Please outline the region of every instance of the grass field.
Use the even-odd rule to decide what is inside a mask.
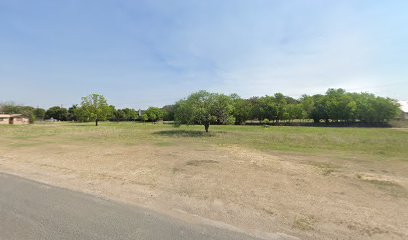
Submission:
[[[56,185],[145,206],[185,218],[189,216],[199,216],[217,223],[223,222],[252,233],[260,233],[264,237],[274,237],[277,232],[308,239],[323,239],[339,237],[365,239],[408,239],[408,227],[403,223],[408,222],[408,161],[408,131],[404,129],[288,127],[234,126],[210,126],[210,133],[206,134],[202,126],[183,126],[176,128],[171,125],[131,123],[103,123],[96,128],[93,124],[63,123],[49,123],[21,126],[0,125],[0,171],[12,173]]]
[[[1,143],[10,147],[44,145],[51,139],[67,143],[74,142],[106,143],[107,141],[114,144],[136,144],[153,143],[159,146],[166,146],[190,143],[205,145],[207,144],[240,146],[270,152],[278,151],[280,152],[310,154],[315,155],[334,155],[340,157],[357,155],[365,159],[379,160],[383,159],[408,160],[408,131],[383,128],[326,128],[304,127],[276,127],[266,128],[258,126],[211,126],[210,133],[206,134],[201,126],[183,126],[175,128],[171,125],[130,123],[105,123],[96,128],[93,124],[61,123],[43,124],[24,126],[0,126],[2,137],[7,138],[7,142]]]

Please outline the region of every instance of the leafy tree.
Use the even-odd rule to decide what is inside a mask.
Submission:
[[[229,96],[222,94],[214,94],[211,109],[212,107],[212,113],[215,117],[215,123],[218,124],[231,124],[231,122],[235,122],[235,118],[232,114],[234,110],[234,107],[233,102],[231,96]]]
[[[290,120],[299,119],[303,119],[305,118],[307,114],[305,110],[303,109],[303,105],[299,103],[300,104],[288,104],[287,107],[287,113],[286,111],[287,116],[287,120],[292,121]]]
[[[112,113],[110,119],[108,120],[115,121],[134,121],[138,119],[138,113],[136,110],[129,108],[119,109],[115,109],[115,107],[110,105]]]
[[[353,119],[355,115],[356,108],[356,104],[353,100],[352,96],[351,95],[346,93],[347,92],[343,89],[329,89],[326,94],[327,104],[326,108],[327,108],[328,117],[332,120],[336,121],[341,120],[348,121]]]
[[[79,105],[75,104],[73,105],[68,109],[67,120],[70,121],[78,121],[79,119],[78,115],[77,117],[77,112],[78,106]]]
[[[263,119],[262,116],[260,104],[259,97],[252,97],[246,100],[248,101],[250,106],[251,106],[250,109],[249,119],[254,120],[256,119],[260,121]]]
[[[34,123],[36,119],[36,118],[33,112],[34,108],[30,106],[20,106],[19,113],[28,118],[30,122],[30,123]]]
[[[276,93],[273,100],[274,100],[276,108],[276,119],[278,123],[280,119],[281,120],[284,120],[288,118],[288,115],[286,107],[287,107],[287,103],[286,99],[288,99],[281,93]]]
[[[310,96],[306,95],[302,95],[302,97],[300,99],[300,103],[302,107],[303,111],[304,109],[305,114],[304,118],[307,118],[312,119],[312,111],[313,111],[315,106],[314,105],[314,98]]]
[[[285,100],[287,104],[296,104],[300,103],[300,101],[291,97],[287,96],[284,96]]]
[[[329,121],[329,117],[327,103],[327,97],[323,95],[317,94],[312,97],[313,99],[313,108],[310,114],[310,118],[313,119],[315,123],[321,122],[319,121],[323,119],[327,124]]]
[[[385,122],[393,118],[398,115],[398,105],[395,100],[374,96],[376,95],[365,93],[348,93],[342,89],[329,89],[325,95],[315,95],[311,97],[304,95],[300,100],[304,110],[310,118],[314,119],[315,122],[319,122],[322,119],[327,122],[332,121],[358,121],[371,123],[378,122]]]
[[[154,122],[159,121],[157,120],[162,120],[165,113],[162,109],[155,107],[149,107],[145,112],[145,113],[148,117],[148,120]]]
[[[0,106],[0,112],[2,113],[11,114],[15,114],[20,113],[20,108],[21,106],[14,104],[16,103],[10,102],[5,102],[7,103],[2,103]]]
[[[257,100],[254,107],[255,109],[255,114],[257,119],[260,120],[265,119],[265,118],[270,120],[271,121],[277,120],[278,118],[278,106],[276,105],[274,97],[270,96],[265,96],[258,99]]]
[[[44,120],[45,116],[46,110],[42,108],[37,108],[33,109],[33,114],[35,117],[35,119],[40,120]]]
[[[377,97],[376,98],[375,107],[377,114],[376,118],[376,122],[386,122],[398,116],[399,112],[400,112],[399,105],[395,100],[389,98]]]
[[[45,119],[55,119],[61,121],[66,121],[67,119],[68,113],[67,109],[59,106],[55,106],[48,109],[45,114]]]
[[[180,100],[177,104],[175,115],[176,121],[180,123],[195,124],[199,124],[204,125],[205,131],[208,132],[210,124],[225,124],[232,119],[231,118],[234,108],[232,98],[223,94],[210,93],[206,91],[200,91],[190,95],[187,99]]]
[[[252,102],[249,100],[240,98],[238,95],[234,95],[236,96],[232,96],[234,108],[233,115],[234,116],[236,121],[234,122],[237,124],[245,124],[246,121],[251,119],[251,118],[253,115],[253,109]]]
[[[232,125],[236,123],[236,118],[232,115],[231,115],[226,119],[225,124],[228,125]]]
[[[97,94],[92,94],[90,95],[82,98],[81,107],[79,108],[75,111],[81,121],[95,121],[95,126],[98,126],[98,122],[106,120],[110,117],[112,113],[112,109],[108,104],[104,96]]]
[[[175,119],[175,106],[177,105],[167,105],[162,108],[162,109],[164,112],[163,120],[166,121],[174,121]]]
[[[143,122],[145,122],[149,120],[149,116],[145,113],[143,113],[140,117]]]
[[[109,120],[112,121],[125,121],[125,115],[124,111],[120,109],[116,109],[114,106],[110,106],[111,110],[111,115]]]
[[[122,110],[124,114],[124,117],[126,121],[134,121],[138,119],[138,112],[134,109],[129,108],[126,108],[122,109]]]

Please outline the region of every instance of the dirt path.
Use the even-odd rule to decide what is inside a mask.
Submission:
[[[0,147],[0,171],[15,174],[58,186],[90,193],[155,209],[175,216],[241,230],[266,238],[290,235],[306,239],[408,239],[408,227],[404,223],[408,222],[408,181],[406,164],[395,162],[354,161],[350,159],[315,158],[297,155],[269,154],[231,146],[227,147],[175,146],[166,146],[142,145],[126,147],[100,144],[92,146],[54,144],[49,148],[23,148],[17,151],[8,151]]]

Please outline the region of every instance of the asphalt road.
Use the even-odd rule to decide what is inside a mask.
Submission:
[[[243,239],[257,239],[252,237],[211,226],[190,224],[149,210],[102,199],[89,195],[46,185],[11,175],[0,173],[0,240],[29,239],[60,239],[78,239],[87,240],[96,239],[100,240],[109,239],[192,239],[196,240],[207,239],[232,239],[236,240]]]

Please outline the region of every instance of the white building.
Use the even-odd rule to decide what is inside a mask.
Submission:
[[[29,124],[29,119],[25,117],[22,116],[22,114],[0,114],[0,124],[11,124],[18,125],[25,124]]]

